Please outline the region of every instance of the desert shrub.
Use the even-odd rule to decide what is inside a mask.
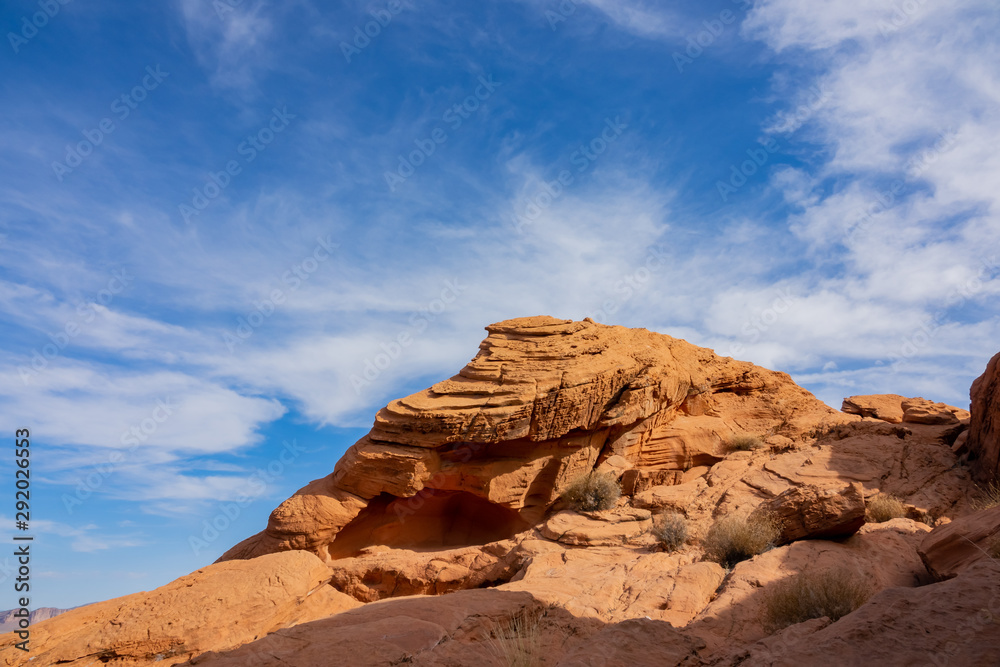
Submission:
[[[974,500],[970,503],[972,508],[977,511],[992,508],[1000,505],[1000,483],[996,482],[992,482],[983,487],[977,485],[977,489],[981,492],[981,497]]]
[[[990,558],[1000,560],[1000,535],[997,535],[987,542],[986,549],[987,554]]]
[[[677,513],[665,513],[655,521],[651,532],[661,545],[668,551],[675,551],[683,546],[687,539],[688,535],[688,530],[686,518],[682,515]]]
[[[706,558],[716,562],[728,569],[737,563],[748,559],[773,547],[780,534],[780,526],[774,518],[762,513],[755,513],[746,518],[732,516],[719,519],[711,526],[703,542],[703,547]]]
[[[732,437],[729,443],[729,449],[732,451],[751,451],[760,448],[764,444],[760,437],[750,434],[739,434]]]
[[[496,623],[486,639],[486,645],[495,663],[501,667],[534,667],[540,664],[541,656],[541,623],[542,613],[523,610],[521,612]]]
[[[815,618],[827,617],[835,621],[850,613],[866,602],[873,592],[863,576],[844,569],[804,572],[774,584],[764,591],[764,602],[763,625],[770,634],[786,627]]]
[[[906,514],[905,506],[900,499],[890,494],[884,494],[880,493],[868,501],[866,512],[867,521],[874,523],[880,523],[888,521],[892,519],[904,517]]]
[[[562,496],[574,510],[593,511],[610,509],[616,506],[617,502],[621,495],[621,488],[615,475],[608,473],[591,472],[575,479]]]

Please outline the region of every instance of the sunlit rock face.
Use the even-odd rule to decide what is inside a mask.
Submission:
[[[793,439],[820,425],[851,421],[793,383],[787,375],[721,356],[681,340],[644,330],[538,316],[491,324],[478,354],[458,374],[427,389],[392,402],[377,413],[372,430],[348,450],[330,475],[305,487],[273,512],[266,530],[231,549],[220,559],[244,558],[289,549],[308,549],[329,562],[374,544],[427,548],[436,538],[441,546],[463,546],[506,538],[540,521],[572,480],[613,456],[623,457],[647,479],[682,479],[685,471],[715,464],[726,455],[727,442],[736,432]],[[475,526],[477,514],[489,527]]]

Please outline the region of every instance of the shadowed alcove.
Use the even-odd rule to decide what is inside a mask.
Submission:
[[[491,542],[506,539],[527,528],[528,524],[514,511],[465,492],[425,489],[413,497],[401,498],[386,494],[375,497],[358,516],[340,531],[330,546],[330,556],[335,559],[353,556],[365,547],[377,545],[418,550],[435,550],[485,544]]]

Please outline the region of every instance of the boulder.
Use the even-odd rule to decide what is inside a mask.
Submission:
[[[963,430],[956,438],[952,445],[952,451],[958,456],[964,456],[969,452],[968,445],[969,430]]]
[[[597,619],[607,623],[644,617],[682,627],[697,615],[712,599],[725,576],[725,570],[715,562],[698,562],[696,552],[668,553],[618,547],[566,548],[547,541],[544,547],[540,547],[514,579],[499,586],[500,590],[529,592],[540,601],[565,610],[577,617]]]
[[[894,394],[852,396],[844,399],[841,410],[846,413],[877,419],[891,423],[910,423],[940,425],[945,424],[955,424],[970,417],[969,412],[962,409],[942,403],[938,403],[922,398],[909,398]]]
[[[780,522],[782,527],[779,545],[802,539],[823,539],[847,537],[857,532],[865,522],[865,503],[863,486],[856,482],[851,484],[830,486],[810,485],[795,487],[783,492],[761,508]]]
[[[652,527],[651,512],[645,509],[620,508],[597,512],[587,512],[561,511],[549,518],[538,530],[546,538],[569,545],[598,546],[617,546],[626,544],[647,532]]]
[[[992,539],[1000,539],[1000,505],[955,519],[944,525],[937,527],[922,540],[918,551],[929,572],[938,579],[948,579],[956,576],[975,562],[988,558],[987,549]]]
[[[984,373],[972,383],[970,392],[971,404],[971,416],[968,439],[966,444],[977,478],[986,482],[994,481],[1000,484],[1000,352],[990,360]]]
[[[902,423],[904,414],[902,403],[908,398],[894,394],[880,394],[878,395],[863,395],[847,397],[843,401],[841,409],[845,413],[857,415],[863,417],[877,419],[891,423]]]
[[[655,486],[636,495],[633,499],[633,506],[656,511],[661,510],[669,510],[682,513],[689,507],[694,499],[709,488],[704,479],[696,479],[695,481],[669,486]]]
[[[912,398],[902,402],[903,414],[903,422],[909,423],[938,425],[947,424],[956,424],[963,420],[970,418],[970,413],[962,409],[942,403],[930,401],[922,398]]]
[[[331,563],[331,585],[362,602],[371,602],[394,596],[435,595],[500,583],[510,580],[520,569],[533,552],[522,547],[527,533],[510,540],[449,550],[417,551],[378,546],[367,548],[355,556],[338,559]]]
[[[633,466],[631,462],[623,456],[617,455],[613,455],[601,462],[595,470],[599,473],[613,475],[617,478],[622,478]]]

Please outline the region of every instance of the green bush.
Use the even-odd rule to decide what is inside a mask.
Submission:
[[[1000,505],[1000,483],[992,482],[983,487],[976,486],[982,495],[978,498],[970,503],[971,507],[975,510],[980,510],[989,509]]]
[[[654,523],[651,533],[666,550],[671,552],[677,550],[683,546],[687,539],[688,535],[688,530],[686,518],[682,515],[677,513],[664,513]]]
[[[496,664],[500,667],[534,667],[541,664],[541,623],[542,613],[523,610],[521,612],[495,624],[492,631],[485,637],[487,647]]]
[[[906,516],[905,506],[900,499],[890,494],[884,494],[880,493],[867,502],[866,517],[868,522],[879,523]]]
[[[864,604],[872,594],[872,589],[864,577],[844,569],[828,571],[804,572],[774,584],[764,590],[764,611],[763,626],[767,632],[773,633],[786,627],[812,619],[826,617],[835,622]]]
[[[764,443],[760,437],[750,434],[739,434],[734,436],[729,443],[729,449],[732,451],[751,451],[762,447]]]
[[[709,530],[702,545],[707,558],[729,569],[739,562],[746,560],[773,547],[780,534],[780,526],[774,518],[765,514],[756,513],[746,518],[729,516],[716,520]]]
[[[607,473],[590,472],[575,479],[562,496],[573,509],[580,511],[593,511],[610,509],[615,507],[621,495],[621,488],[615,475]]]

